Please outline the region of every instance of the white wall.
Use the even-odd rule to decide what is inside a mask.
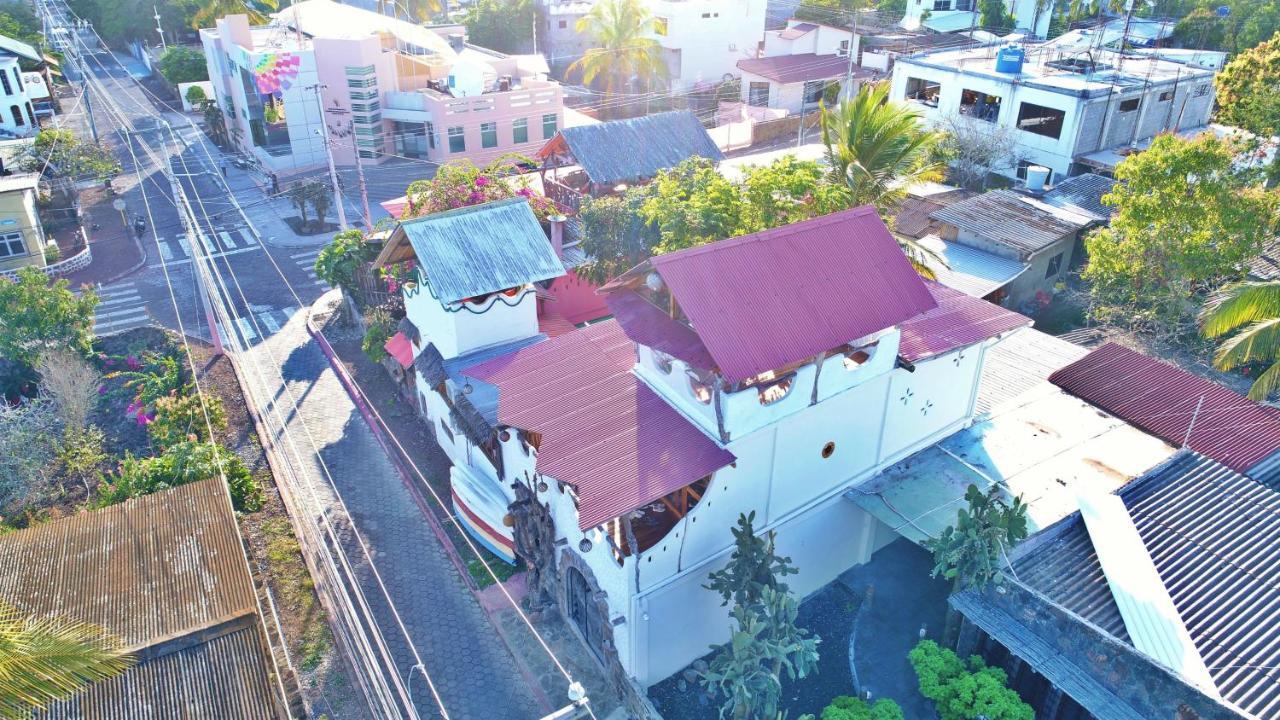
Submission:
[[[811,53],[821,55],[835,54],[839,52],[841,43],[850,41],[852,34],[851,30],[820,25],[815,29],[798,38],[788,40],[781,37],[781,30],[765,32],[762,57]],[[786,22],[788,28],[808,21],[791,19]]]
[[[20,80],[21,72],[17,57],[0,57],[0,73],[4,74],[10,92],[6,93],[0,87],[0,130],[14,136],[27,136],[35,134],[40,128],[33,122],[34,110],[26,91],[26,85]],[[21,122],[16,122],[12,108],[17,108]]]
[[[538,333],[536,298],[532,286],[525,286],[517,296],[511,299],[497,292],[481,303],[450,303],[447,308],[433,296],[419,269],[417,290],[404,292],[406,315],[422,333],[424,341],[433,342],[446,360],[472,351],[533,336]]]
[[[647,0],[648,9],[656,17],[667,19],[668,34],[664,36],[652,35],[663,48],[680,51],[680,73],[670,78],[672,90],[687,90],[700,83],[717,84],[726,76],[738,77],[737,60],[755,57],[764,35],[766,0]]]

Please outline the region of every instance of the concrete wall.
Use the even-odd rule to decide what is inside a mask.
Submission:
[[[667,19],[668,34],[664,36],[652,35],[663,47],[679,54],[679,72],[673,72],[670,81],[672,90],[689,90],[700,84],[717,84],[726,76],[738,77],[737,60],[757,56],[758,48],[764,37],[766,0],[645,0],[653,16]]]
[[[433,342],[446,360],[472,351],[533,336],[538,333],[535,295],[531,286],[525,286],[512,298],[496,292],[480,303],[471,302],[443,304],[434,296],[419,270],[417,289],[404,293],[407,318],[421,331],[424,341]]]
[[[21,71],[17,57],[12,56],[0,58],[0,71],[8,85],[0,87],[0,133],[13,137],[26,137],[38,132],[39,126],[34,114],[34,109],[27,92],[27,87],[21,78]]]
[[[35,207],[35,193],[31,191],[0,192],[0,235],[21,232],[25,254],[0,258],[0,270],[10,270],[29,266],[42,268],[46,266],[44,254],[45,238]]]
[[[780,31],[770,31],[765,34],[762,57],[811,53],[819,55],[837,54],[840,50],[842,42],[850,42],[852,34],[850,29],[820,25],[815,29],[796,39],[785,39],[780,36]],[[787,22],[788,29],[804,21],[792,19]]]

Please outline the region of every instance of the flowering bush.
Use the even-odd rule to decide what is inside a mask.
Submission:
[[[161,397],[157,400],[147,430],[155,447],[163,451],[179,443],[190,440],[208,441],[210,425],[215,433],[220,433],[226,429],[226,416],[220,399],[211,395],[206,397],[203,403],[198,395]]]
[[[153,405],[159,398],[186,393],[188,382],[183,365],[173,356],[156,353],[150,353],[140,357],[130,355],[122,359],[104,359],[104,366],[109,367],[123,365],[126,369],[111,372],[104,376],[108,379],[124,378],[123,387],[133,393],[132,400],[126,408],[126,415],[135,418],[140,425],[145,425],[154,419]]]
[[[158,457],[140,458],[127,454],[112,474],[103,477],[98,492],[97,507],[104,507],[132,498],[223,474],[228,484],[234,507],[239,511],[253,512],[261,508],[263,501],[262,491],[239,457],[233,452],[217,444],[188,440],[175,444]]]
[[[530,163],[529,159],[516,155],[504,155],[481,169],[468,160],[453,161],[442,165],[431,179],[415,181],[407,189],[408,204],[402,219],[406,219],[513,197],[525,197],[537,217],[542,221],[560,211],[549,198],[532,191],[528,176],[519,174],[520,168]]]
[[[414,260],[408,260],[403,262],[381,268],[379,272],[382,278],[386,282],[387,292],[396,294],[400,288],[410,283],[416,282],[416,264]]]

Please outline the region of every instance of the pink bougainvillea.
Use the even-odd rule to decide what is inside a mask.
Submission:
[[[559,212],[554,202],[533,190],[529,185],[531,177],[520,173],[532,164],[531,160],[515,156],[505,156],[482,168],[466,160],[450,162],[441,166],[432,179],[413,182],[407,190],[408,204],[401,219],[406,219],[487,202],[515,197],[526,198],[535,215],[542,220]]]

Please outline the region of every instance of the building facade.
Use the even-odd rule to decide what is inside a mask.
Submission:
[[[43,58],[32,46],[0,35],[0,90],[3,94],[0,98],[0,137],[9,138],[31,137],[40,131],[40,125],[32,101],[49,95],[43,84],[33,87],[25,79],[19,64],[20,59],[27,59],[36,62],[43,62]]]
[[[54,242],[46,236],[38,216],[36,204],[39,180],[39,176],[35,174],[0,177],[0,270],[14,270],[25,267],[46,267],[45,249]]]
[[[981,21],[981,10],[978,0],[908,0],[904,17],[900,20],[902,27],[913,30],[923,28],[945,33],[969,30],[973,28],[984,30]],[[1032,32],[1036,37],[1045,38],[1054,10],[1054,0],[1005,0],[1006,11],[1014,18],[1014,30],[1018,32]]]
[[[995,171],[1021,179],[1029,165],[1040,165],[1051,169],[1050,183],[1100,166],[1089,156],[1134,146],[1163,132],[1179,132],[1206,126],[1214,105],[1213,71],[1192,63],[1183,63],[1149,54],[1121,53],[1104,49],[1090,54],[1048,43],[1018,48],[995,45],[966,49],[937,51],[899,58],[893,68],[891,98],[912,104],[927,120],[937,123],[952,117],[969,117],[1002,128],[1010,135],[1016,163]]]
[[[246,16],[234,15],[218,20],[215,28],[200,31],[217,102],[223,110],[233,143],[271,172],[285,174],[318,168],[326,164],[326,136],[336,164],[353,165],[358,151],[362,161],[376,163],[395,156],[443,161],[464,157],[481,164],[508,152],[531,152],[564,123],[560,85],[546,79],[546,66],[539,56],[508,56],[465,44],[455,27],[432,29],[326,0],[305,0],[276,15],[269,25],[250,28]]]
[[[765,32],[767,3],[763,0],[646,0],[646,5],[654,19],[651,37],[661,45],[668,70],[670,90],[678,92],[713,86],[727,79],[739,76],[737,61],[758,56]]]

